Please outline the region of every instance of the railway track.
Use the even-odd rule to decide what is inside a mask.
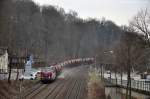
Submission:
[[[68,98],[69,99],[70,99],[69,96],[71,93],[70,93],[75,87],[78,81],[78,80],[73,77],[74,76],[73,73],[70,72],[70,76],[69,74],[70,78],[69,76],[70,80],[65,82],[64,81],[63,88],[61,85],[58,90],[61,89],[60,91],[55,91],[52,95],[51,97],[47,98],[48,99],[62,99],[65,94],[66,91],[66,94],[68,90],[68,96],[66,95]],[[74,71],[75,74],[78,74],[79,72],[79,70]],[[52,96],[55,95],[55,97]],[[69,91],[69,89],[70,89],[70,90]],[[66,99],[66,98],[65,97],[65,99]]]
[[[72,85],[69,86],[69,89],[64,99],[69,99],[70,96],[72,91],[75,86],[77,82],[77,80],[75,80]]]
[[[37,95],[44,90],[45,90],[45,88],[49,85],[43,84],[42,84],[36,89],[32,90],[32,92],[25,96],[25,99],[31,99]]]
[[[68,89],[68,85],[71,83],[73,83],[73,80],[70,81],[70,82],[65,85],[62,89],[59,94],[58,93],[55,99],[62,99],[60,98],[64,99],[66,92],[67,94]]]
[[[56,88],[51,92],[53,93],[49,93],[48,96],[47,96],[43,99],[54,99],[58,96],[56,95],[59,95],[62,89],[68,84],[70,84],[68,83],[72,80],[68,79],[62,83],[61,84],[56,86]]]
[[[48,92],[52,92],[57,86],[58,85],[62,82],[60,81],[55,80],[57,81],[53,84],[54,83],[50,84],[44,84],[38,83],[38,84],[34,86],[30,89],[23,93],[22,99],[35,99],[40,98],[36,96],[39,96],[43,99],[43,97],[41,97],[41,93],[43,93],[43,96],[47,96],[45,94]],[[66,71],[67,74],[65,75],[71,74],[67,72]],[[47,89],[49,90],[46,90]]]
[[[56,81],[49,84],[41,84],[41,83],[36,85],[27,92],[24,94],[24,98],[27,99],[87,99],[83,97],[83,95],[85,96],[86,82],[87,73],[86,72],[87,69],[86,69],[82,67],[77,67],[75,68],[71,68],[64,72],[65,74],[65,79],[57,79]]]
[[[53,84],[49,84],[48,87],[47,87],[42,91],[34,97],[31,98],[34,99],[41,99],[39,98],[44,99],[46,99],[44,98],[50,94],[48,93],[52,93],[55,89],[61,82],[62,81],[57,81]],[[41,96],[42,96],[42,97],[41,98]]]

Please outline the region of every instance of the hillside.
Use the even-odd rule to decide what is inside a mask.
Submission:
[[[1,0],[0,2],[1,6],[0,17],[0,46],[4,46],[9,48],[10,52],[14,54],[18,54],[22,55],[27,54],[33,54],[37,57],[39,57],[52,61],[64,59],[64,57],[89,57],[94,56],[97,49],[109,48],[110,49],[114,47],[117,42],[118,42],[121,35],[121,28],[111,21],[103,19],[80,19],[75,11],[71,11],[68,13],[65,12],[63,8],[56,7],[51,5],[50,6],[46,6],[40,7],[33,2],[29,0]]]

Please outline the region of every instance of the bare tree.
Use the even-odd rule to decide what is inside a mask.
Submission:
[[[150,36],[150,10],[146,8],[147,9],[141,9],[137,14],[132,20],[130,23],[130,27],[131,27],[137,32],[144,33],[146,41],[147,40],[148,40]]]
[[[83,19],[78,17],[76,12],[72,11],[68,13],[64,13],[63,9],[59,9],[58,7],[50,6],[40,7],[37,5],[31,0],[3,0],[1,4],[0,15],[0,46],[8,46],[10,51],[13,53],[18,53],[18,49],[19,51],[20,49],[23,54],[23,49],[27,49],[29,53],[31,53],[35,55],[33,56],[38,56],[45,59],[50,62],[54,60],[57,61],[59,57],[60,58],[62,59],[66,57],[90,57],[95,55],[95,51],[97,47],[107,45],[109,48],[109,46],[113,46],[119,39],[121,33],[120,32],[120,28],[111,21],[106,20],[88,19]],[[8,3],[11,1],[15,1],[10,4]]]
[[[127,86],[126,95],[126,99],[131,99],[131,72],[132,70],[130,69],[134,68],[139,70],[140,69],[144,69],[144,67],[140,67],[148,63],[147,48],[145,47],[145,43],[146,45],[144,38],[143,40],[143,36],[136,34],[138,33],[129,32],[125,32],[122,37],[122,38],[115,51],[116,59],[115,63],[117,66],[121,66],[117,69],[125,70],[123,71],[127,73]]]

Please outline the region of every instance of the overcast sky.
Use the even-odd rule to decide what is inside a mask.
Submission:
[[[41,5],[53,5],[58,6],[64,8],[64,9],[67,13],[69,10],[73,10],[77,12],[79,17],[83,18],[87,18],[91,17],[92,18],[96,18],[101,19],[99,18],[105,17],[105,18],[113,21],[117,24],[120,25],[124,24],[128,24],[128,22],[141,8],[145,8],[148,7],[148,2],[150,6],[150,0],[33,0],[36,2]]]

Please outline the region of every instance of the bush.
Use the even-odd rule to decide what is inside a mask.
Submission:
[[[104,85],[102,81],[98,76],[96,72],[92,71],[93,72],[89,72],[89,76],[88,87],[88,99],[106,99],[105,96],[105,89]]]

